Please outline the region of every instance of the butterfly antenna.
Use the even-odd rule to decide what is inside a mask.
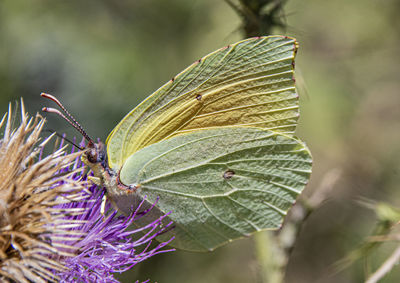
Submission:
[[[82,148],[69,139],[64,136],[60,134],[56,131],[51,129],[46,129],[43,131],[47,132],[51,132],[49,133],[54,134],[61,139],[64,140],[80,150],[84,150],[84,148]]]
[[[68,123],[81,133],[81,134],[89,143],[94,144],[94,142],[93,141],[76,120],[66,109],[61,103],[58,99],[51,95],[46,93],[41,93],[42,98],[43,97],[51,100],[57,104],[70,119],[69,119],[62,113],[58,110],[53,108],[45,107],[42,108],[42,111],[50,113],[54,113],[58,115],[68,122]]]

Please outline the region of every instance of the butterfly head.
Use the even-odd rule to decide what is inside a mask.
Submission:
[[[90,167],[92,167],[98,164],[102,166],[102,167],[106,167],[107,165],[107,156],[105,144],[101,142],[95,143],[94,142],[90,140],[87,145],[85,149],[85,151],[82,157],[84,163]]]

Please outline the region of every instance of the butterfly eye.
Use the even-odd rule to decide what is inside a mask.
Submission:
[[[91,148],[86,152],[87,160],[91,163],[97,163],[98,161],[98,153],[96,149],[95,148]]]
[[[196,99],[199,101],[201,101],[202,97],[202,95],[198,94],[197,96],[196,94]]]

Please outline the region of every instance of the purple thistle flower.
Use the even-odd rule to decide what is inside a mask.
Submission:
[[[65,258],[64,263],[67,270],[58,274],[62,282],[119,282],[114,278],[113,273],[121,273],[128,270],[140,262],[154,255],[171,251],[176,249],[164,249],[173,239],[154,245],[153,240],[159,235],[169,231],[172,227],[172,222],[162,226],[163,219],[169,215],[169,213],[142,227],[129,231],[129,227],[138,219],[145,216],[156,204],[145,210],[141,209],[146,197],[142,201],[136,209],[128,216],[118,214],[109,202],[106,205],[105,215],[101,214],[100,209],[102,200],[105,190],[88,182],[87,191],[82,192],[83,198],[80,202],[69,202],[58,206],[57,208],[72,213],[64,215],[62,221],[66,222],[81,223],[71,227],[70,232],[52,245],[64,245],[68,252],[73,252],[77,256]],[[85,166],[78,157],[70,171]],[[70,176],[75,180],[87,180],[87,176],[79,173]],[[64,169],[61,173],[65,173],[69,169]],[[75,250],[71,251],[72,246]]]
[[[45,122],[39,115],[31,119],[26,112],[21,98],[21,114],[19,124],[14,124],[15,117],[12,113],[10,103],[8,111],[0,121],[1,136],[0,141],[0,270],[0,282],[118,282],[112,275],[116,272],[124,272],[144,260],[156,254],[174,250],[165,248],[173,239],[157,244],[153,241],[157,236],[166,232],[171,228],[172,223],[162,224],[167,215],[147,224],[133,230],[128,230],[139,218],[144,217],[155,205],[144,208],[144,199],[130,216],[118,215],[116,210],[107,203],[105,216],[100,211],[104,189],[91,184],[84,173],[84,166],[79,158],[81,153],[66,154],[64,146],[42,157],[43,149],[53,137],[51,136],[40,142],[40,134]]]

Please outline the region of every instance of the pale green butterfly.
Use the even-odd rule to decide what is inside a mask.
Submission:
[[[157,218],[162,214],[172,211],[166,220],[175,222],[175,229],[160,237],[160,241],[175,236],[172,246],[189,251],[208,251],[236,239],[264,229],[279,229],[285,216],[307,183],[311,172],[311,155],[306,146],[293,136],[299,115],[298,96],[295,89],[294,72],[294,58],[298,47],[295,39],[282,36],[268,36],[247,39],[218,50],[197,61],[160,88],[124,117],[107,138],[106,149],[102,143],[95,144],[68,113],[75,125],[88,140],[89,144],[83,158],[97,177],[96,182],[106,187],[107,195],[121,212],[130,213],[146,195],[147,208],[159,198],[157,206],[142,222]],[[57,112],[54,109],[45,108],[49,112]],[[56,101],[54,97],[41,94]]]

